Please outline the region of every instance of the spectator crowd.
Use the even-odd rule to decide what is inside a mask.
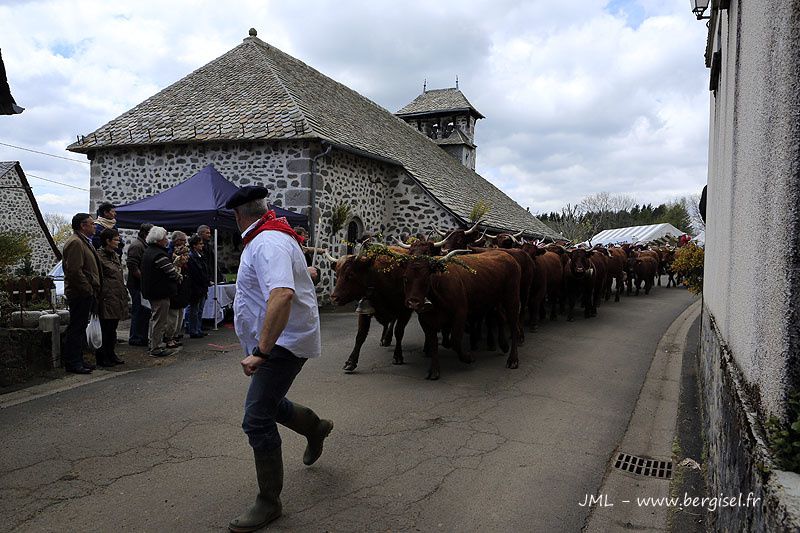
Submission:
[[[96,211],[96,219],[87,213],[77,213],[72,220],[73,233],[63,247],[63,264],[65,291],[70,317],[62,352],[66,371],[86,375],[96,367],[83,359],[87,328],[93,313],[98,316],[102,333],[102,345],[95,352],[97,365],[106,367],[124,363],[115,352],[119,321],[131,317],[129,345],[148,347],[150,357],[164,357],[174,354],[185,334],[194,339],[204,337],[202,315],[213,276],[215,259],[210,243],[211,231],[209,226],[201,225],[191,237],[179,230],[169,234],[165,228],[148,224],[142,224],[135,239],[128,246],[124,261],[127,268],[127,280],[124,275],[123,254],[125,246],[117,227],[115,205],[103,202]]]

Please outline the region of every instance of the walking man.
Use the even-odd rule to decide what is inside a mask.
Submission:
[[[70,320],[66,330],[63,352],[63,358],[66,371],[78,374],[90,374],[95,366],[83,361],[83,344],[92,309],[96,307],[97,299],[100,295],[101,283],[101,269],[99,256],[90,240],[95,231],[94,221],[89,213],[78,213],[72,218],[71,225],[74,232],[65,243],[62,254],[66,298],[70,314]]]
[[[268,211],[264,200],[268,192],[265,187],[248,186],[240,189],[226,202],[226,207],[234,210],[237,225],[242,233],[243,247],[237,278],[234,305],[235,329],[246,356],[241,362],[244,373],[251,378],[245,404],[245,412],[242,426],[253,448],[259,493],[253,506],[228,524],[232,532],[247,532],[259,529],[280,516],[282,511],[280,496],[283,485],[283,470],[281,441],[276,422],[306,437],[307,445],[303,458],[304,465],[312,465],[323,452],[323,442],[333,428],[333,422],[319,418],[312,410],[286,398],[289,388],[307,360],[321,354],[320,324],[315,292],[301,247],[302,241],[284,219],[276,219],[274,212]]]

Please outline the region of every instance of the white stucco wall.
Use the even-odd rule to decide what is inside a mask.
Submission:
[[[800,202],[800,21],[800,1],[774,2],[734,1],[721,14],[715,33],[714,49],[723,53],[718,93],[711,96],[711,113],[704,301],[745,380],[756,390],[765,414],[783,412],[784,393],[793,377],[786,362],[797,355],[796,324],[793,317],[798,289],[797,278],[798,206]]]

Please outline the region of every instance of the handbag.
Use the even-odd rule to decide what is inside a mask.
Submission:
[[[87,341],[90,348],[99,349],[102,345],[102,332],[98,315],[93,314],[86,329]]]

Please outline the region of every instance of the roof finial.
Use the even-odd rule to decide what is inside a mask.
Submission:
[[[423,87],[423,93],[426,92],[427,86],[427,80],[425,77]]]
[[[250,28],[249,31],[249,35],[252,37],[256,37],[257,35],[257,30],[254,28]]]
[[[458,90],[459,84],[458,79],[458,75],[456,75],[455,80],[455,86]]]

